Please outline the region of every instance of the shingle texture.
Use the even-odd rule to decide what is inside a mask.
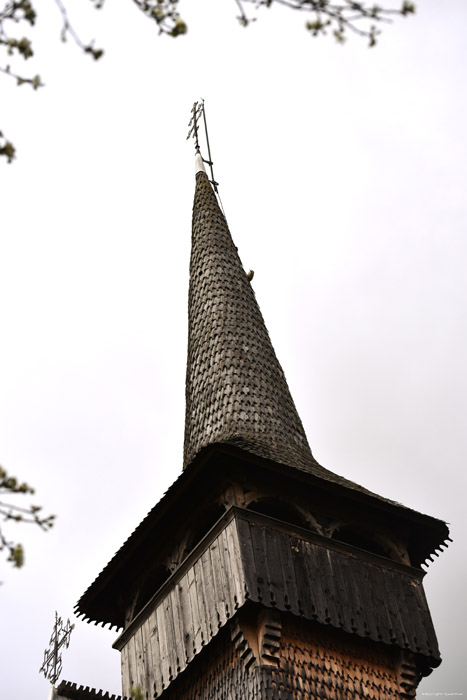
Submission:
[[[194,664],[161,694],[156,691],[154,698],[161,697],[168,700],[183,700],[187,698],[199,700],[300,700],[399,700],[405,698],[414,698],[416,683],[410,695],[404,692],[408,684],[406,679],[398,678],[400,663],[393,649],[383,645],[379,647],[364,640],[339,635],[297,619],[289,620],[283,615],[284,622],[277,658],[277,665],[265,665],[261,658],[249,665],[249,656],[225,635],[219,638],[215,654],[207,647]]]
[[[309,472],[322,479],[381,498],[367,489],[324,468],[314,459],[301,421],[290,393],[283,371],[277,358],[252,288],[241,262],[224,217],[206,174],[198,171],[193,210],[189,294],[189,316],[184,457],[185,469],[203,448],[216,443],[235,445],[257,456]]]
[[[194,202],[189,299],[189,331],[186,388],[186,413],[184,463],[185,468],[203,448],[214,443],[233,444],[261,457],[313,471],[318,466],[312,455],[304,430],[291,396],[284,375],[273,348],[253,291],[232,240],[227,224],[205,173],[198,172]]]

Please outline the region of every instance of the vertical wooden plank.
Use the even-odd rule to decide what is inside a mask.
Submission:
[[[242,606],[245,600],[245,581],[242,562],[237,524],[236,518],[230,521],[225,528],[225,532],[228,548],[230,553],[231,569],[233,579],[235,594],[234,604],[235,610]]]
[[[148,619],[146,619],[141,626],[142,647],[143,663],[143,667],[140,672],[142,680],[141,686],[145,694],[147,693],[147,697],[150,698],[153,693],[152,689],[153,683],[153,678],[150,649],[150,639]]]
[[[196,594],[198,602],[200,620],[201,647],[205,645],[210,641],[210,635],[208,623],[208,611],[206,606],[205,587],[203,568],[201,558],[198,558],[194,564],[194,571],[196,590]]]
[[[336,588],[338,592],[338,609],[341,625],[347,632],[352,632],[352,601],[349,596],[349,592],[347,588],[347,580],[348,572],[346,564],[348,560],[347,557],[335,551],[330,551],[333,562],[333,568],[336,580]]]
[[[217,551],[219,562],[219,569],[221,574],[223,606],[223,613],[226,620],[230,617],[230,601],[233,596],[230,591],[231,585],[230,565],[228,556],[226,554],[225,540],[223,530],[218,533],[216,540],[217,542]]]
[[[436,638],[432,624],[424,591],[423,586],[421,581],[410,576],[405,576],[401,582],[403,586],[404,592],[408,589],[411,593],[411,598],[410,605],[416,610],[416,614],[412,614],[412,620],[414,627],[414,632],[417,639],[417,643],[422,653],[429,654],[436,656],[439,652]],[[405,605],[409,605],[409,601],[405,595]]]
[[[349,583],[348,589],[349,587],[351,597],[352,615],[357,632],[362,637],[366,636],[367,630],[365,622],[365,617],[366,613],[365,608],[366,603],[364,597],[364,592],[360,585],[360,576],[353,557],[348,557]]]
[[[285,590],[284,599],[285,610],[289,610],[295,614],[299,614],[299,604],[298,606],[299,594],[294,569],[292,557],[293,538],[289,535],[283,535],[278,541],[278,554],[280,561]]]
[[[225,530],[224,529],[220,531],[218,539],[219,543],[219,551],[224,580],[225,590],[224,598],[225,604],[225,615],[227,619],[233,616],[235,612],[235,579],[233,575],[231,564],[231,553],[228,546]]]
[[[121,664],[122,686],[122,690],[123,696],[129,697],[131,688],[130,679],[129,656],[128,643],[121,649]]]
[[[359,560],[355,558],[352,558],[352,566],[354,590],[358,591],[359,599],[361,603],[360,609],[364,636],[373,636],[374,639],[377,639],[377,633],[373,621],[368,614],[368,607],[369,603],[372,599],[372,594],[365,568]]]
[[[377,639],[389,644],[390,640],[388,630],[389,623],[387,613],[388,600],[384,580],[385,576],[392,578],[390,571],[386,571],[375,564],[366,563],[366,568],[372,594],[370,613],[373,617],[375,621],[375,627],[377,631]]]
[[[439,650],[436,636],[428,606],[422,581],[421,579],[411,577],[407,584],[413,587],[417,603],[418,610],[420,615],[419,626],[423,630],[423,634],[419,634],[419,638],[423,639],[426,646],[424,647],[425,651],[436,657],[439,655]]]
[[[184,646],[184,631],[182,621],[180,615],[180,602],[178,590],[178,582],[171,591],[170,595],[172,602],[173,621],[174,625],[176,666],[176,670],[177,674],[181,671],[185,669],[186,665]]]
[[[225,589],[222,568],[222,563],[219,552],[219,542],[218,537],[210,544],[209,551],[211,559],[212,578],[214,591],[214,605],[217,615],[217,625],[216,632],[226,621],[224,595],[225,597]]]
[[[197,594],[197,588],[194,568],[190,567],[186,573],[186,576],[188,588],[188,592],[192,614],[193,631],[192,646],[192,651],[193,655],[198,654],[202,647],[202,639],[199,604]]]
[[[416,645],[420,647],[426,643],[429,650],[430,654],[436,655],[438,652],[437,642],[434,646],[428,639],[428,631],[433,630],[430,613],[420,606],[420,597],[418,588],[421,584],[404,576],[399,575],[394,571],[394,577],[397,577],[399,581],[401,604],[403,608],[410,610],[409,618],[409,624],[407,628],[407,633],[412,642],[412,649],[415,645],[413,640],[417,640]],[[422,609],[424,613],[423,620],[419,619]]]
[[[212,565],[209,548],[201,555],[201,563],[203,572],[205,607],[208,616],[207,620],[210,638],[211,638],[216,634],[218,629],[217,620],[217,613],[215,605],[215,592],[213,578]]]
[[[141,626],[134,633],[135,648],[136,654],[136,683],[139,687],[143,688],[144,670],[144,659],[143,644]]]
[[[412,642],[413,638],[418,636],[413,627],[414,608],[410,604],[407,606],[407,600],[403,590],[401,575],[394,572],[388,572],[386,584],[387,607],[391,610],[396,611],[398,616],[398,628],[399,630],[398,639],[400,646],[405,645],[406,641]]]
[[[221,620],[223,626],[226,622],[231,614],[227,614],[229,609],[228,601],[230,600],[230,581],[227,575],[225,556],[224,545],[221,531],[216,538],[217,544],[218,568],[220,576],[219,577],[222,593],[221,598],[222,602],[220,606],[221,614]]]
[[[359,560],[358,565],[365,572],[365,576],[368,582],[368,587],[371,593],[366,606],[367,614],[367,618],[372,624],[374,631],[374,639],[382,642],[385,635],[385,627],[387,627],[386,605],[384,583],[382,586],[378,574],[378,567],[368,562],[360,562]],[[389,644],[389,637],[387,641]]]
[[[167,636],[166,632],[163,607],[160,604],[156,609],[157,628],[158,630],[160,655],[159,662],[161,681],[162,689],[166,688],[168,684],[168,663],[167,661],[168,657]]]
[[[156,611],[154,609],[149,618],[150,626],[150,639],[151,659],[153,667],[154,687],[154,691],[157,697],[162,693],[162,682],[161,675],[159,634]]]
[[[364,637],[366,633],[364,622],[364,614],[365,614],[363,601],[361,595],[361,591],[358,584],[358,578],[356,574],[355,561],[354,557],[345,556],[345,565],[346,585],[349,601],[349,606],[351,609],[351,618],[350,622],[352,626],[351,629],[355,628],[356,633],[360,636]]]
[[[305,577],[308,587],[308,596],[305,602],[305,615],[310,619],[316,619],[322,623],[326,623],[326,602],[323,589],[326,578],[326,565],[324,569],[320,569],[317,552],[320,548],[305,541],[301,540],[299,545],[304,571]]]
[[[189,595],[189,587],[187,575],[185,573],[180,579],[178,587],[180,610],[180,615],[183,627],[183,638],[185,663],[189,663],[193,656],[193,652],[192,654],[194,633],[193,629],[191,605]]]
[[[131,656],[132,678],[132,687],[139,685],[139,674],[140,652],[140,646],[138,642],[138,636],[136,632],[132,637],[132,652]]]
[[[257,595],[257,599],[265,604],[269,604],[270,600],[270,588],[268,578],[268,571],[263,542],[261,534],[262,527],[249,522],[250,533],[254,560],[254,576],[256,581]]]
[[[237,518],[237,527],[238,541],[241,552],[242,565],[244,576],[244,596],[252,601],[259,602],[262,598],[261,594],[258,590],[256,568],[250,527],[248,522],[242,518]]]
[[[391,589],[393,584],[392,577],[388,571],[387,581],[386,579],[385,584],[387,591],[387,598],[389,602],[387,606],[387,612],[389,636],[391,643],[397,642],[398,644],[402,646],[404,642],[401,634],[401,630],[404,626],[403,620],[406,615],[406,610],[401,611],[398,604],[397,606],[392,605],[392,593]]]
[[[318,566],[323,572],[322,588],[324,595],[328,621],[335,627],[339,627],[340,620],[339,617],[339,604],[340,606],[339,595],[335,574],[333,566],[333,551],[319,546],[314,548],[318,558]]]
[[[128,671],[127,681],[128,695],[129,696],[131,688],[135,687],[137,684],[137,663],[135,647],[135,640],[133,636],[128,642],[126,646],[127,651]]]
[[[289,554],[293,573],[293,577],[296,584],[297,592],[297,597],[296,606],[292,610],[295,614],[304,615],[311,609],[311,600],[310,585],[307,576],[307,572],[304,563],[304,556],[300,538],[295,537],[290,537],[290,549]]]
[[[263,538],[269,575],[271,598],[271,603],[282,610],[286,610],[285,603],[286,584],[282,568],[279,548],[278,543],[279,538],[287,537],[287,535],[271,528],[265,528],[263,532]]]
[[[172,598],[169,593],[164,599],[162,603],[163,607],[165,626],[167,637],[167,647],[168,651],[167,664],[168,683],[176,676],[177,661],[176,638],[174,622]]]

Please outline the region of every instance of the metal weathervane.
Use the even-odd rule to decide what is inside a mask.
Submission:
[[[45,678],[49,680],[54,687],[61,673],[62,667],[62,656],[60,651],[63,647],[68,648],[70,640],[71,633],[74,628],[74,624],[70,624],[69,618],[65,626],[62,619],[55,611],[55,620],[54,627],[49,644],[49,648],[44,651],[44,660],[39,672],[44,674]]]
[[[189,124],[189,131],[187,136],[187,140],[193,137],[195,144],[196,153],[202,157],[203,162],[209,165],[210,169],[211,177],[210,181],[217,195],[218,193],[218,184],[215,180],[213,170],[213,162],[211,156],[205,111],[204,100],[200,102],[194,102],[192,109],[192,115]],[[201,118],[203,119],[208,157],[206,160],[201,154],[199,142],[199,122]]]

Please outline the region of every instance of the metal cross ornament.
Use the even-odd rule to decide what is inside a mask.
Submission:
[[[195,150],[197,154],[201,155],[199,141],[199,123],[202,116],[202,118],[204,123],[206,144],[208,153],[208,159],[202,158],[204,162],[210,166],[211,179],[210,181],[213,186],[215,192],[218,194],[218,184],[215,180],[213,170],[213,163],[211,155],[208,133],[204,100],[200,102],[195,102],[191,110],[192,114],[189,124],[189,129],[187,137],[188,141],[192,136],[195,143]]]
[[[55,620],[54,627],[49,644],[49,648],[44,651],[44,660],[39,672],[44,674],[45,678],[49,680],[54,687],[60,675],[62,668],[62,656],[60,651],[62,647],[68,648],[70,640],[70,635],[75,626],[70,624],[69,618],[65,626],[62,619],[55,611]]]
[[[198,130],[198,121],[204,110],[204,99],[201,103],[195,102],[192,108],[192,115],[189,124],[189,131],[187,137],[187,141],[193,136],[195,143],[195,147],[196,153],[200,153],[199,139]]]

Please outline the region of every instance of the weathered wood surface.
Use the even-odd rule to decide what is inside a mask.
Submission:
[[[133,629],[131,636],[121,647],[122,661],[123,692],[129,696],[132,687],[139,685],[152,696],[161,694],[178,675],[219,631],[246,600],[242,585],[244,577],[239,549],[235,549],[234,540],[238,541],[235,519],[231,519],[213,538],[196,559],[177,576],[173,578],[156,603],[154,609],[141,617],[141,624]]]
[[[245,583],[249,599],[297,615],[353,633],[425,655],[436,662],[440,658],[437,642],[420,578],[416,570],[396,568],[382,557],[360,558],[357,549],[354,553],[327,549],[324,545],[276,528],[266,521],[244,515],[236,519],[245,575]]]
[[[217,634],[248,600],[378,642],[382,642],[423,655],[432,666],[437,665],[439,658],[437,643],[421,583],[421,572],[374,555],[368,555],[346,545],[339,545],[299,528],[288,527],[266,516],[235,508],[223,517],[211,533],[195,550],[123,634],[116,646],[122,650],[123,693],[128,694],[137,683],[150,694],[161,694]]]
[[[163,693],[163,700],[318,700],[400,700],[414,698],[418,680],[413,662],[396,648],[377,644],[361,638],[342,634],[328,626],[316,625],[289,615],[282,615],[283,625],[273,656],[277,663],[268,663],[268,659],[255,659],[253,664],[240,646],[226,634],[219,635],[213,644],[216,650],[203,652],[183,675]]]
[[[318,464],[313,457],[284,375],[275,353],[254,294],[209,181],[204,173],[198,173],[193,211],[192,242],[190,265],[188,349],[186,383],[186,407],[184,468],[188,467],[204,447],[217,443],[226,443],[243,447],[253,454],[297,467],[325,479],[342,480]]]

